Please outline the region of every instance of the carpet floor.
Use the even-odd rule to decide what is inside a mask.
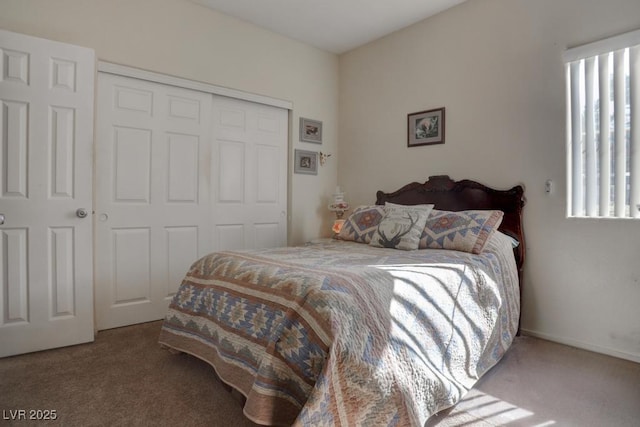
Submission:
[[[239,399],[225,388],[209,365],[191,356],[172,353],[159,347],[157,341],[161,322],[153,322],[100,332],[93,343],[0,359],[0,425],[97,426],[256,426],[243,416]],[[475,426],[640,426],[640,364],[592,353],[529,337],[518,337],[504,359],[484,377],[457,406],[435,416],[426,424],[430,427]],[[55,410],[56,420],[36,421],[20,419],[23,409],[27,418],[31,415],[52,415]]]

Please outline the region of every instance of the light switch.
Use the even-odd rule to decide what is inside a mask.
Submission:
[[[552,194],[553,190],[553,181],[551,180],[547,180],[545,183],[545,193],[550,194]]]

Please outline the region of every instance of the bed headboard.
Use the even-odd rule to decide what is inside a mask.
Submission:
[[[522,222],[522,212],[525,204],[524,189],[520,184],[508,190],[496,190],[471,180],[454,181],[444,174],[439,176],[432,176],[423,184],[415,182],[406,185],[395,192],[387,193],[378,190],[376,204],[382,205],[388,202],[407,205],[426,204],[434,204],[436,209],[453,211],[470,210],[500,210],[504,212],[503,220],[499,228],[502,232],[518,240],[520,243],[514,251],[520,281],[522,285],[522,277],[525,254],[525,240]]]

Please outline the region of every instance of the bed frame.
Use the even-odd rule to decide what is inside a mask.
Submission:
[[[395,192],[387,193],[378,190],[376,204],[383,205],[387,202],[407,205],[426,204],[435,204],[435,209],[452,211],[471,210],[484,210],[489,209],[500,210],[504,212],[503,220],[499,228],[502,232],[516,239],[519,243],[518,247],[513,249],[518,270],[519,282],[522,291],[523,271],[526,245],[522,222],[522,213],[525,202],[523,186],[518,185],[508,190],[497,190],[471,180],[455,181],[444,175],[430,177],[424,184],[414,182],[406,185]]]

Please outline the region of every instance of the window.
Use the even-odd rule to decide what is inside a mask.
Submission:
[[[567,142],[568,188],[568,216],[573,217],[597,217],[640,218],[640,30],[568,50],[563,54],[566,67],[567,95]]]

